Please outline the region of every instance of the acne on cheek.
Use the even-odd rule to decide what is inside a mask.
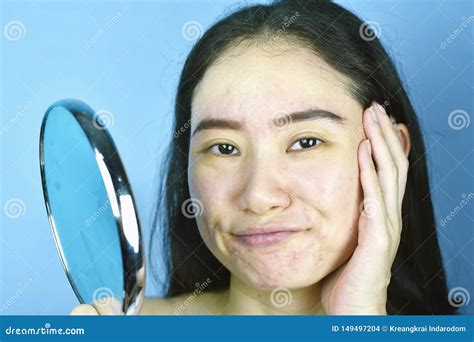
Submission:
[[[327,246],[330,242],[320,237],[322,235],[313,233],[309,235],[296,240],[283,248],[275,249],[270,252],[264,253],[260,250],[254,250],[230,243],[224,239],[222,239],[223,246],[219,242],[219,234],[216,234],[216,240],[210,242],[208,246],[216,257],[229,269],[243,280],[257,286],[262,287],[281,286],[282,283],[306,284],[312,282],[320,280],[329,272],[328,270],[334,262],[332,260],[337,253]]]
[[[286,274],[291,278],[287,280],[302,284],[308,284],[312,282],[316,282],[323,278],[328,273],[328,262],[330,259],[325,244],[328,242],[319,240],[317,238],[313,238],[312,242],[305,248],[295,249],[291,252],[291,257],[288,258],[288,263],[286,269]]]
[[[259,252],[255,252],[247,250],[243,251],[236,249],[231,251],[231,258],[227,260],[228,268],[230,268],[233,273],[239,274],[242,279],[258,287],[269,287],[278,285],[282,276],[284,276],[284,270],[281,266],[281,260],[280,252],[268,253],[264,255],[258,255]]]
[[[322,254],[321,256],[320,244],[318,240],[318,247],[316,246],[316,242],[312,241],[310,245],[303,249],[293,249],[292,254],[291,261],[289,265],[291,267],[296,271],[299,266],[299,264],[303,262],[304,263],[309,261],[307,260],[312,260],[316,255],[319,262],[323,260]]]
[[[232,254],[234,258],[231,262],[238,265],[241,269],[245,266],[245,272],[251,270],[259,275],[262,280],[267,282],[276,281],[281,281],[281,277],[284,276],[286,281],[291,281],[293,277],[294,279],[308,276],[308,267],[312,267],[316,264],[313,275],[317,275],[319,269],[322,268],[321,262],[325,262],[324,252],[319,241],[314,240],[307,244],[303,245],[303,243],[289,245],[281,250],[277,250],[274,252],[263,254],[259,254],[262,252],[242,251],[236,251]]]

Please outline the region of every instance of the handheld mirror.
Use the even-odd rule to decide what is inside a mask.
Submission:
[[[144,297],[145,283],[145,267],[142,236],[132,191],[116,147],[101,118],[86,104],[77,100],[63,100],[55,103],[48,108],[43,119],[40,136],[40,164],[43,190],[47,213],[54,238],[66,275],[79,301],[96,307],[110,305],[126,315],[138,314]]]

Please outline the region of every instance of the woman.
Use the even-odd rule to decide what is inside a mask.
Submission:
[[[293,0],[244,8],[221,20],[207,31],[191,51],[183,68],[176,99],[175,133],[170,145],[151,242],[152,269],[157,270],[156,260],[167,259],[166,298],[146,298],[141,314],[282,314],[305,315],[344,314],[448,314],[454,312],[448,303],[446,286],[435,228],[423,142],[415,113],[392,62],[372,30],[350,12],[329,1],[299,1]],[[97,313],[91,306],[79,306],[72,313]],[[98,307],[102,314],[112,313],[108,308]],[[161,245],[159,235],[166,237]]]

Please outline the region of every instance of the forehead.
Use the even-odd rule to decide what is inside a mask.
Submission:
[[[210,66],[195,91],[192,103],[192,127],[205,117],[240,120],[253,125],[261,125],[266,123],[265,118],[270,119],[275,116],[316,107],[337,113],[349,120],[361,111],[361,106],[350,95],[347,90],[349,80],[332,68],[311,51],[302,47],[290,46],[276,50],[256,45],[237,47],[226,53],[220,58],[218,62]]]

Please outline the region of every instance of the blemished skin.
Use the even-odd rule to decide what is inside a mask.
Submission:
[[[202,202],[202,210],[196,218],[199,231],[207,247],[231,273],[231,286],[210,299],[203,295],[199,305],[208,307],[208,314],[384,314],[391,267],[398,247],[401,229],[401,204],[405,190],[410,144],[409,133],[406,125],[393,123],[380,105],[375,103],[365,110],[349,93],[350,81],[327,64],[309,49],[281,41],[277,49],[259,44],[241,44],[230,49],[209,67],[194,93],[192,104],[188,174],[190,197]],[[298,228],[302,230],[274,244],[255,246],[245,244],[235,235],[244,233],[252,225],[274,224]],[[331,112],[342,118],[339,122],[323,117],[292,121],[288,115],[315,109]],[[216,127],[193,131],[205,119],[230,120],[239,123],[239,127],[228,128]],[[162,302],[147,298],[144,307],[145,314],[168,314]],[[291,299],[284,307],[276,306],[271,292],[276,288],[282,288],[290,294]],[[74,314],[92,314],[89,306],[73,309]],[[196,314],[191,307],[186,312]]]

